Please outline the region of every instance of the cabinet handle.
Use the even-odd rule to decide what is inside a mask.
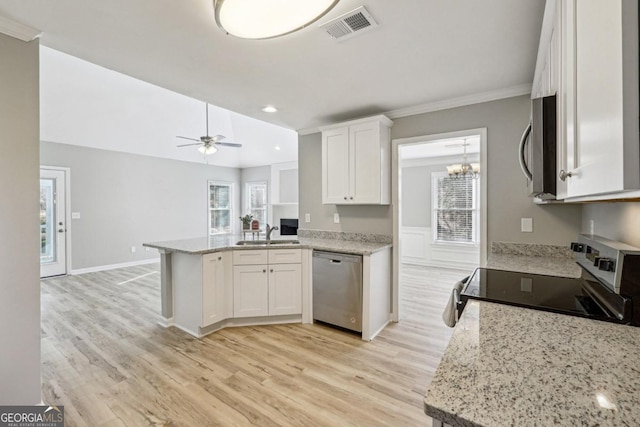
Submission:
[[[221,260],[223,258],[220,256],[219,255],[218,260]]]
[[[353,197],[350,197],[351,200],[353,200]]]
[[[347,200],[347,197],[345,195],[344,200]]]
[[[275,271],[272,269],[270,269],[270,272],[272,273]]]
[[[560,180],[564,182],[568,178],[572,177],[573,176],[572,172],[568,172],[568,174],[565,170],[561,170],[559,174],[559,176]]]
[[[266,269],[263,269],[263,273],[266,273]]]

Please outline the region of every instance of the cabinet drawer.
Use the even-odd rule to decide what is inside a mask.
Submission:
[[[273,249],[268,251],[268,263],[271,264],[297,263],[302,263],[301,249]]]
[[[233,252],[233,264],[236,265],[268,264],[268,250],[237,250]]]

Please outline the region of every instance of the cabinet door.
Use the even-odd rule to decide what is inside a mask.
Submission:
[[[349,191],[349,127],[344,127],[323,132],[322,137],[322,191],[324,204],[341,204],[348,203]]]
[[[635,16],[634,26],[637,32],[637,4],[621,0],[601,1],[574,1],[570,2],[574,8],[575,68],[575,143],[568,145],[566,164],[571,175],[566,181],[567,197],[589,196],[606,193],[613,193],[637,187],[638,169],[637,112],[637,35],[629,37],[632,28],[622,26],[630,23],[629,16]],[[632,14],[627,9],[631,7],[635,8]]]
[[[301,292],[302,284],[301,264],[280,264],[269,266],[269,315],[279,315],[302,314],[302,296]]]
[[[227,257],[231,254],[225,253],[212,253],[203,255],[203,277],[202,300],[203,311],[202,312],[202,326],[204,327],[225,319],[229,317],[228,297],[227,292],[226,267],[225,265]]]
[[[234,266],[233,284],[234,294],[233,300],[234,302],[234,317],[238,318],[245,317],[267,316],[269,314],[268,297],[269,290],[268,281],[267,265],[245,265],[243,266]]]
[[[350,184],[349,195],[349,202],[354,203],[373,204],[380,203],[381,187],[381,157],[380,134],[380,125],[377,121],[358,125],[350,126],[349,131],[350,165],[349,180]]]

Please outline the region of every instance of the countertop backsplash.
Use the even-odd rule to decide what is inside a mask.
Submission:
[[[514,255],[542,257],[563,258],[573,259],[574,255],[568,246],[570,245],[564,246],[537,244],[517,243],[503,242],[491,242],[491,253],[495,254]]]
[[[298,228],[298,237],[303,238],[323,239],[330,240],[341,240],[359,242],[379,243],[386,244],[391,244],[394,238],[390,235],[367,233],[363,233],[343,232],[319,230],[303,229]]]

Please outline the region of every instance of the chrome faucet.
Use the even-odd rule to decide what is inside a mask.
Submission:
[[[271,233],[275,230],[279,230],[278,226],[270,227],[268,223],[266,225],[266,240],[270,240],[271,238]]]

